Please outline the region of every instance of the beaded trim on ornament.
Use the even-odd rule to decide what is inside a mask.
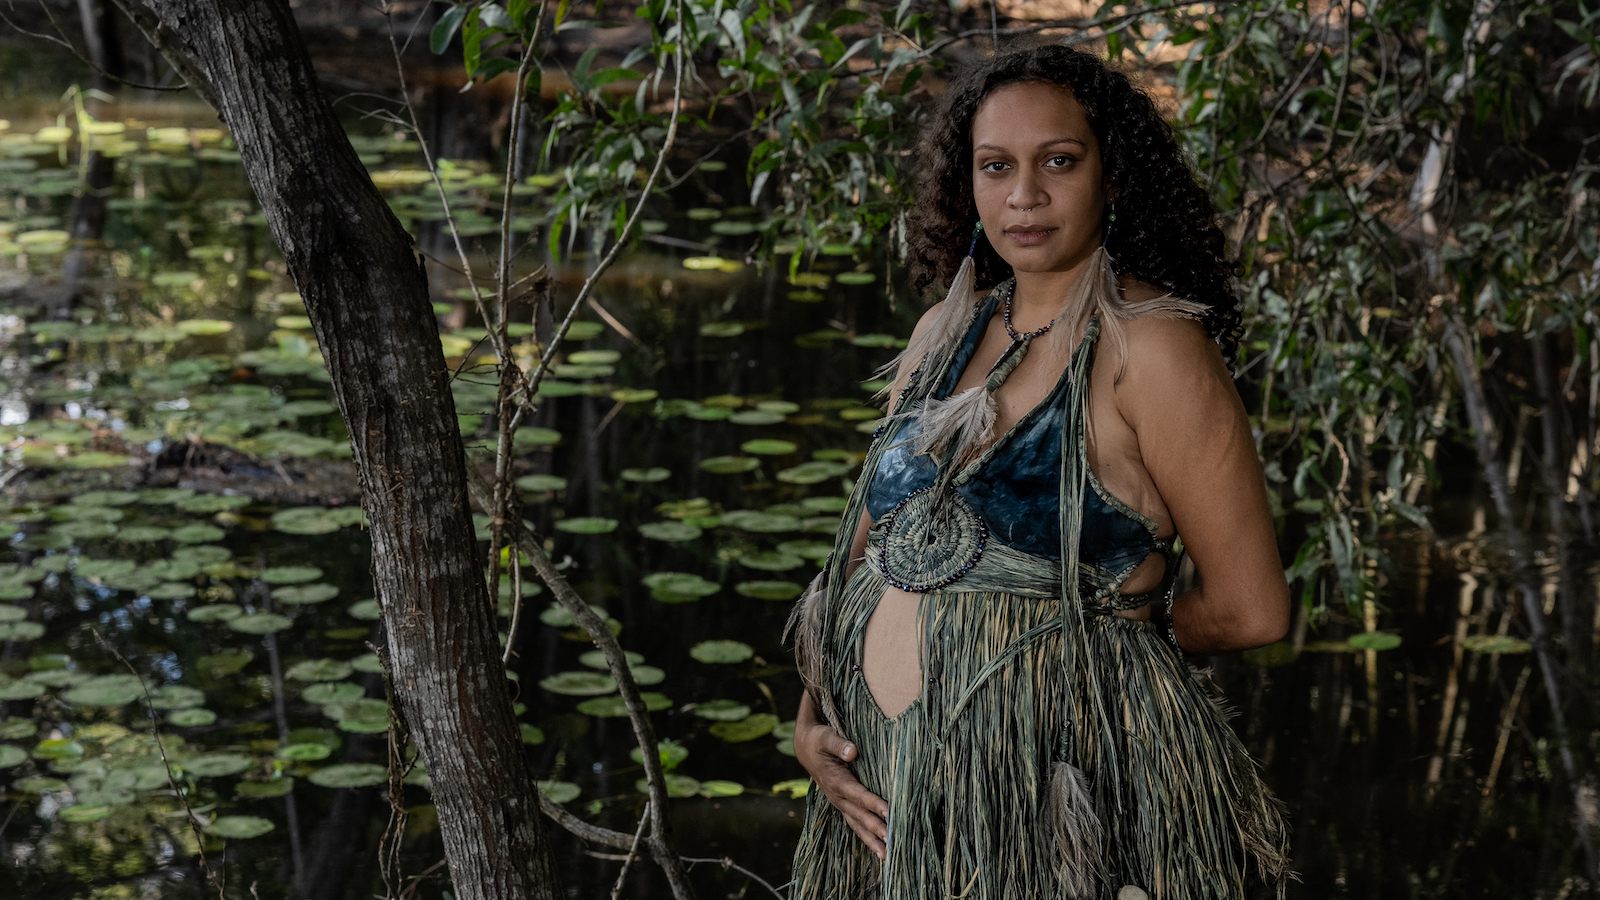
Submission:
[[[885,555],[880,554],[877,567],[880,575],[892,586],[910,593],[925,593],[943,588],[961,579],[976,566],[983,554],[989,537],[989,531],[981,515],[974,515],[978,533],[975,547],[964,564],[946,576],[934,582],[920,584],[903,581],[889,571]],[[894,522],[909,502],[918,496],[932,491],[937,485],[929,485],[912,492],[882,519],[881,526],[885,534],[892,533]]]

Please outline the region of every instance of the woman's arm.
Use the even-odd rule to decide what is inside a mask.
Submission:
[[[1257,647],[1281,639],[1289,626],[1288,587],[1279,557],[1260,463],[1244,407],[1216,344],[1191,320],[1146,317],[1127,323],[1128,359],[1125,373],[1115,392],[1118,411],[1137,435],[1138,451],[1200,576],[1200,586],[1179,596],[1173,606],[1174,635],[1187,652],[1214,653]]]

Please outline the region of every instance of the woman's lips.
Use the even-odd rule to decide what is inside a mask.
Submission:
[[[1047,239],[1056,229],[1037,226],[1028,226],[1026,227],[1015,227],[1006,229],[1004,233],[1016,246],[1033,246]]]

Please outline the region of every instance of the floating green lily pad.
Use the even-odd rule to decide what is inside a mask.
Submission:
[[[68,787],[67,782],[54,778],[42,776],[33,776],[16,781],[13,786],[18,790],[25,793],[40,794],[58,792],[64,790]]]
[[[225,777],[239,774],[254,766],[255,760],[251,757],[243,754],[218,752],[199,754],[188,758],[182,761],[182,767],[187,773],[196,777]]]
[[[519,489],[530,492],[544,492],[564,490],[567,486],[567,479],[552,475],[540,475],[536,474],[518,478],[515,483]]]
[[[734,664],[743,662],[753,657],[753,650],[749,645],[742,642],[729,640],[714,640],[698,643],[689,650],[691,657],[700,662],[711,664]]]
[[[664,776],[666,792],[669,797],[676,798],[686,798],[698,795],[700,788],[700,782],[691,777],[669,773]],[[647,779],[637,779],[636,784],[636,789],[639,793],[646,794],[650,793]]]
[[[574,783],[562,781],[547,781],[537,781],[537,787],[548,799],[557,804],[564,804],[578,797],[581,792],[578,786]]]
[[[289,775],[265,781],[240,781],[235,788],[239,796],[248,799],[265,799],[281,797],[286,795],[292,790],[294,779]]]
[[[227,623],[228,627],[241,633],[258,634],[272,633],[286,630],[293,626],[293,621],[286,616],[272,613],[256,613],[231,619]]]
[[[779,471],[775,477],[781,482],[804,485],[814,484],[847,474],[852,468],[847,464],[830,461],[813,461]]]
[[[216,603],[192,608],[186,613],[188,620],[196,622],[226,622],[243,616],[243,609],[239,605],[230,603]]]
[[[622,470],[620,477],[624,480],[639,483],[653,483],[663,481],[670,477],[671,470],[660,467],[650,468],[631,468]]]
[[[702,470],[715,474],[740,474],[754,471],[760,467],[760,461],[754,457],[746,456],[719,456],[702,460],[699,465]]]
[[[766,513],[749,510],[740,510],[724,514],[721,518],[722,525],[757,533],[779,533],[799,531],[802,527],[802,521],[795,516]]]
[[[298,584],[315,581],[323,575],[322,569],[312,566],[284,566],[269,568],[261,571],[258,577],[263,581],[269,584],[278,585]]]
[[[648,539],[666,542],[680,542],[698,539],[704,532],[699,526],[679,521],[663,521],[643,524],[639,526],[638,530],[641,535]]]
[[[30,719],[11,717],[0,721],[0,740],[16,740],[31,737],[37,733],[37,725]]]
[[[319,743],[297,743],[280,747],[276,753],[279,758],[295,761],[319,761],[328,757],[332,751],[327,745]]]
[[[736,412],[729,416],[727,420],[735,424],[757,426],[772,425],[784,422],[785,414],[768,410],[756,409]]]
[[[367,653],[349,660],[351,666],[355,671],[372,674],[382,673],[382,664],[378,657],[375,653]]]
[[[122,706],[144,697],[144,686],[139,678],[132,675],[105,675],[88,679],[63,693],[61,698],[73,704],[92,706]]]
[[[773,439],[757,439],[743,442],[739,448],[746,453],[760,455],[785,455],[794,453],[797,449],[797,445],[789,441]]]
[[[202,494],[178,501],[175,505],[179,509],[187,512],[203,514],[209,514],[241,508],[248,505],[252,502],[250,497],[215,494]]]
[[[355,618],[366,621],[375,621],[381,618],[381,608],[376,599],[370,599],[355,603],[347,608],[348,614]]]
[[[273,599],[286,605],[296,606],[320,603],[335,598],[340,592],[336,586],[324,583],[316,583],[276,588],[272,592]]]
[[[700,795],[709,798],[721,798],[739,796],[745,792],[745,788],[736,782],[721,780],[700,781]]]
[[[134,503],[140,499],[140,494],[131,491],[109,490],[95,490],[81,493],[73,497],[73,503],[81,505],[104,506],[122,506]]]
[[[45,685],[29,680],[20,680],[7,683],[0,681],[0,701],[33,699],[44,695],[46,691]]]
[[[832,551],[832,543],[817,541],[795,540],[780,543],[777,548],[779,552],[795,555],[807,559],[819,561],[826,558]]]
[[[214,542],[222,539],[225,535],[225,531],[215,526],[197,523],[173,529],[169,537],[176,542],[184,544],[198,544]]]
[[[163,600],[173,600],[186,599],[194,596],[197,592],[195,586],[181,582],[166,582],[157,585],[146,592],[146,596],[152,599]]]
[[[719,721],[710,726],[709,731],[713,736],[730,743],[740,743],[754,740],[769,734],[778,723],[777,717],[767,713],[757,713],[737,721]]]
[[[696,574],[676,572],[661,572],[652,574],[642,579],[642,583],[651,590],[653,597],[661,602],[672,603],[692,602],[700,598],[717,593],[721,586]]]
[[[226,548],[213,546],[187,546],[178,548],[172,553],[173,560],[179,562],[192,563],[198,566],[204,566],[213,565],[228,561],[232,554]],[[174,575],[165,575],[169,578],[178,578]]]
[[[204,692],[196,688],[178,685],[168,685],[154,689],[150,694],[150,705],[156,709],[171,710],[202,706],[205,701]]]
[[[302,698],[311,703],[319,705],[345,702],[361,698],[364,694],[364,687],[353,683],[338,681],[327,681],[308,685],[301,693]]]
[[[589,535],[606,534],[616,530],[619,524],[617,520],[603,517],[575,517],[558,520],[555,524],[557,530],[569,533]]]
[[[197,667],[205,674],[214,679],[219,679],[236,673],[241,670],[255,658],[253,652],[247,649],[234,649],[200,657],[197,661]]]
[[[291,679],[308,682],[335,682],[348,677],[352,671],[351,666],[346,662],[325,658],[302,661],[289,668],[285,674]]]
[[[653,389],[637,389],[625,388],[612,391],[610,395],[614,401],[625,404],[649,402],[658,398],[659,392]]]
[[[574,321],[570,326],[567,332],[566,339],[572,341],[586,341],[599,336],[605,328],[601,323],[589,321]]]
[[[0,769],[8,768],[20,765],[28,760],[29,754],[24,748],[7,744],[0,744]]]
[[[338,530],[341,526],[329,513],[327,509],[316,507],[299,507],[276,512],[271,518],[273,527],[282,532],[300,535],[316,535],[332,533]]]
[[[18,621],[0,625],[0,642],[11,641],[27,641],[36,640],[45,634],[45,626],[41,623],[25,621]]]
[[[218,716],[214,711],[201,708],[187,708],[185,709],[175,710],[168,714],[168,722],[174,726],[181,727],[197,727],[213,724]]]
[[[82,757],[86,750],[79,742],[69,739],[48,739],[35,745],[32,751],[32,756],[43,759],[56,760],[64,760]]]
[[[580,663],[591,668],[604,671],[609,671],[609,664],[603,651],[597,649],[583,653],[579,659]],[[629,667],[631,668],[644,662],[645,657],[641,654],[631,651],[624,651],[625,659]]]
[[[605,696],[580,702],[577,707],[578,711],[584,714],[599,717],[623,717],[627,715],[626,705],[620,696]],[[641,698],[647,710],[652,712],[670,708],[673,702],[663,694],[652,692],[641,692]]]
[[[736,322],[714,322],[702,324],[697,331],[702,337],[727,338],[736,337],[745,333],[746,325]]]
[[[745,581],[736,585],[735,589],[740,595],[760,600],[773,601],[790,601],[799,597],[804,590],[803,586],[795,582],[778,580]]]
[[[544,678],[539,682],[542,688],[553,693],[572,696],[594,696],[612,693],[616,690],[616,683],[610,675],[591,671],[568,671]]]
[[[523,743],[530,745],[538,745],[543,744],[546,739],[543,731],[535,726],[525,723],[519,723],[520,736]]]
[[[670,739],[658,741],[658,752],[663,768],[670,771],[685,760],[689,754],[688,749],[678,742]],[[642,765],[644,758],[640,749],[636,746],[629,750],[630,757],[634,762]]]
[[[329,788],[355,788],[372,786],[388,782],[388,773],[384,766],[367,763],[342,763],[320,768],[310,774],[307,779],[313,784]]]
[[[875,273],[869,272],[863,272],[848,271],[838,273],[833,277],[837,283],[849,285],[862,285],[869,284],[875,281],[876,277]]]
[[[207,829],[210,833],[226,839],[247,839],[261,836],[273,831],[275,827],[271,821],[260,817],[241,815],[220,816],[213,820]]]
[[[718,699],[695,704],[693,712],[696,716],[715,722],[729,722],[743,720],[753,712],[749,706],[729,699]]]

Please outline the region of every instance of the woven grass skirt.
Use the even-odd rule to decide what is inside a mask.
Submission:
[[[810,793],[790,894],[794,900],[938,900],[1056,900],[1076,896],[1113,899],[1125,885],[1136,886],[1156,900],[1243,899],[1252,880],[1282,889],[1286,832],[1281,811],[1207,688],[1146,622],[1090,612],[1085,663],[1099,671],[1101,726],[1064,722],[1060,632],[1048,626],[1060,616],[1058,565],[993,543],[982,564],[959,582],[924,595],[920,605],[923,693],[893,719],[880,712],[860,671],[864,631],[887,584],[873,564],[875,540],[814,636],[825,649],[839,730],[860,749],[855,776],[890,805],[886,862],[871,853],[818,789]],[[1071,894],[1048,803],[1052,772],[1061,755],[1063,726],[1071,726],[1104,835],[1094,891]]]

